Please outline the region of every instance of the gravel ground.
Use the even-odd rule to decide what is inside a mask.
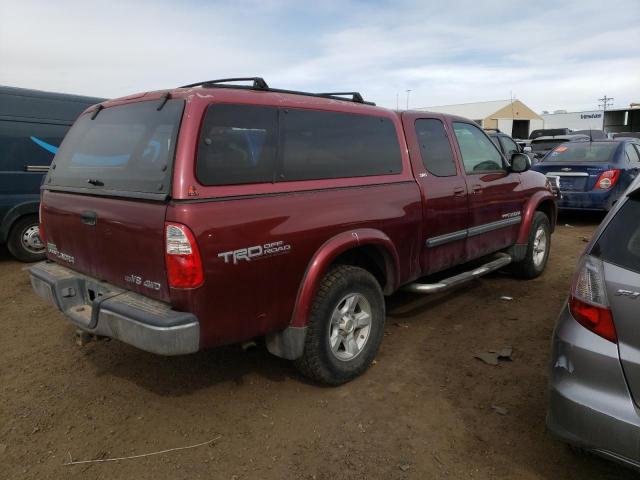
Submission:
[[[632,471],[594,457],[577,455],[545,431],[547,367],[552,326],[565,298],[575,262],[601,217],[561,217],[553,241],[549,267],[543,276],[533,281],[519,281],[498,273],[444,296],[430,298],[398,293],[389,299],[386,335],[376,362],[363,377],[338,388],[319,387],[300,377],[289,363],[269,355],[261,344],[246,353],[234,345],[179,358],[165,358],[142,352],[114,340],[76,346],[73,327],[53,308],[42,303],[32,292],[24,266],[0,252],[0,317],[4,327],[0,339],[0,478],[208,479],[287,478],[316,479],[356,478],[413,479],[445,478],[458,479],[632,479]],[[218,438],[208,445],[133,460],[65,466],[67,461],[127,456],[201,443]],[[513,346],[512,360],[492,367],[474,358],[475,353]]]

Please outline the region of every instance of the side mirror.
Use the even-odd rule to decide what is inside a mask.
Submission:
[[[517,173],[521,173],[526,171],[531,168],[531,162],[530,158],[526,155],[522,153],[513,153],[511,157],[511,171]]]

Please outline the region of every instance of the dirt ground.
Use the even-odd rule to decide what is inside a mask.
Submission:
[[[597,458],[577,455],[545,431],[547,367],[552,327],[566,295],[575,261],[601,217],[561,217],[553,241],[549,267],[543,276],[527,283],[498,273],[445,296],[433,298],[399,294],[389,299],[386,335],[376,363],[363,377],[338,388],[319,387],[300,377],[289,362],[270,356],[262,345],[246,352],[237,347],[220,348],[180,358],[164,358],[143,352],[116,341],[75,345],[74,329],[54,308],[44,305],[32,292],[24,266],[0,252],[0,478],[202,479],[352,479],[421,479],[440,478],[463,479],[632,479],[633,472]],[[70,459],[79,460],[127,456],[197,444],[216,438],[210,445],[125,461],[64,466]],[[474,353],[513,346],[513,360],[492,367],[474,358]],[[491,406],[507,409],[499,415]],[[512,301],[500,300],[503,295],[513,297]]]

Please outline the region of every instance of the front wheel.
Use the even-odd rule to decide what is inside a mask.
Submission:
[[[370,365],[376,355],[383,337],[385,316],[385,304],[381,288],[376,279],[367,271],[361,268],[347,265],[340,265],[331,269],[324,277],[312,306],[302,357],[295,361],[296,366],[305,376],[323,383],[335,385],[344,383],[362,374]]]
[[[35,262],[45,259],[45,247],[39,235],[39,224],[37,215],[30,215],[21,218],[15,222],[10,231],[7,246],[11,254],[17,259],[23,262]]]
[[[522,278],[531,279],[538,277],[544,271],[549,257],[551,242],[550,223],[548,217],[542,212],[536,212],[533,219],[529,236],[526,253],[523,260],[513,265],[512,270],[515,275]]]

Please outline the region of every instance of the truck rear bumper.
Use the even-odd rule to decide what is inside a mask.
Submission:
[[[44,261],[30,268],[31,282],[34,290],[41,298],[57,307],[79,328],[92,334],[115,338],[143,350],[162,355],[176,355],[192,353],[199,350],[200,329],[198,320],[193,314],[172,310],[169,305],[81,274],[52,262]]]

